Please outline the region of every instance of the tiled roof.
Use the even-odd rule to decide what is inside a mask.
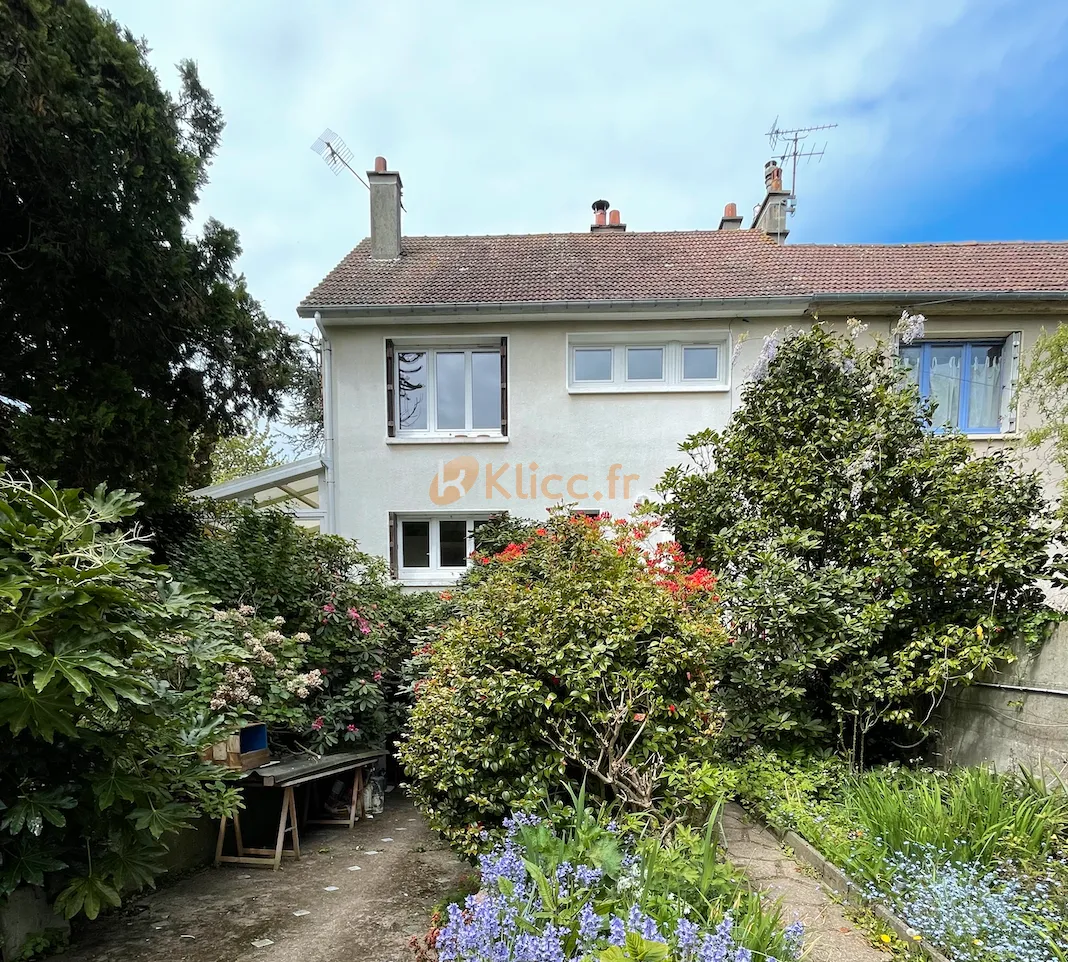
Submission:
[[[779,245],[757,230],[669,232],[596,232],[553,234],[440,237],[404,237],[402,258],[395,261],[371,261],[367,239],[346,256],[306,298],[301,309],[342,306],[523,303],[619,299],[664,300],[893,292],[1007,292],[1068,291],[1068,243],[994,242],[902,245]]]

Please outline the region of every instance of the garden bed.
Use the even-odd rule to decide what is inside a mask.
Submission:
[[[449,905],[439,930],[431,930],[423,956],[447,962],[489,962],[500,958],[521,959],[673,960],[677,962],[744,962],[767,957],[789,962],[801,956],[803,931],[799,922],[784,927],[778,908],[766,906],[730,865],[720,860],[714,818],[702,834],[680,827],[668,838],[634,835],[608,819],[607,811],[593,812],[578,798],[571,817],[559,825],[522,813],[507,820],[504,838],[480,857],[481,890],[462,905]]]
[[[758,762],[742,767],[741,792],[799,858],[818,872],[825,885],[842,897],[872,910],[905,943],[943,962],[1061,962],[1068,939],[1068,798],[1062,789],[1051,789],[1026,776],[1004,776],[979,767],[949,773],[888,768],[832,778],[829,771],[838,763],[779,761],[778,770],[763,753]]]

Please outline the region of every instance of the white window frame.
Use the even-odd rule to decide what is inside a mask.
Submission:
[[[392,338],[394,345],[393,373],[396,409],[396,434],[390,441],[423,439],[480,438],[505,439],[499,421],[494,428],[437,428],[436,357],[438,353],[465,353],[465,424],[471,424],[473,417],[473,396],[472,353],[490,353],[496,355],[500,364],[501,336],[478,336],[415,338]],[[427,428],[405,428],[401,421],[400,358],[404,353],[425,353],[428,359],[426,392],[427,402]]]
[[[462,513],[395,513],[396,525],[397,575],[402,584],[428,586],[453,584],[471,565],[470,554],[474,549],[474,529],[476,524],[490,519],[491,513],[472,514]],[[469,550],[465,553],[466,561],[464,567],[442,567],[440,563],[440,521],[465,521]],[[409,567],[405,566],[403,525],[410,522],[429,522],[430,567]]]
[[[730,390],[730,333],[722,330],[667,331],[598,333],[586,332],[567,334],[566,386],[570,394],[604,393],[670,393],[725,392]],[[612,350],[612,377],[608,380],[578,380],[575,376],[575,355],[578,350],[598,348]],[[655,348],[663,349],[663,366],[661,379],[632,379],[628,377],[628,348]],[[683,375],[684,349],[688,347],[713,347],[717,349],[717,374],[716,378],[686,379]]]

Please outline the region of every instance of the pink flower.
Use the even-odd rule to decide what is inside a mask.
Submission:
[[[348,617],[352,620],[356,620],[360,617],[358,611],[354,607],[350,607],[347,612]]]
[[[375,682],[380,682],[384,674],[380,671],[375,671],[373,677]]]
[[[324,605],[322,610],[327,613],[334,613],[336,609],[333,604],[328,603]]]
[[[324,720],[322,716],[318,716],[313,722],[311,726],[315,731],[321,730],[324,724]]]
[[[349,724],[347,727],[347,731],[355,733],[360,730],[353,724]]]

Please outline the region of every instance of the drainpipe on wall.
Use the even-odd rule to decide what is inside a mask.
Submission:
[[[324,445],[323,458],[325,465],[325,489],[323,493],[326,533],[337,534],[337,526],[335,470],[335,410],[333,402],[332,371],[332,346],[321,321],[321,314],[316,310],[314,319],[321,338],[322,364],[321,372],[324,427]]]

